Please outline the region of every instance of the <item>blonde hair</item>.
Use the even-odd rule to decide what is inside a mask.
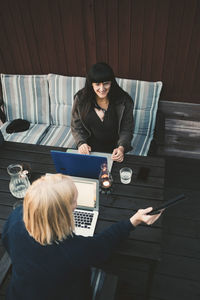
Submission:
[[[28,189],[25,196],[23,206],[23,219],[27,230],[32,237],[38,242],[43,245],[50,244],[53,242],[61,241],[73,232],[74,228],[73,209],[73,205],[76,200],[77,194],[77,190],[75,185],[70,177],[60,174],[50,174],[42,177],[34,182]]]

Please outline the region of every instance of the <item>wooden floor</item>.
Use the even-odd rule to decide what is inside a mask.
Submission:
[[[121,262],[119,262],[119,282],[116,296],[116,300],[140,300],[144,299],[155,300],[200,300],[200,160],[196,159],[181,158],[167,157],[166,162],[165,197],[167,199],[183,192],[190,198],[186,201],[165,211],[163,222],[163,239],[162,243],[163,257],[157,266],[154,278],[151,278],[152,282],[148,297],[145,293],[147,282],[147,266],[145,262],[133,262],[129,260]],[[4,298],[7,281],[0,290],[0,300],[6,299]]]

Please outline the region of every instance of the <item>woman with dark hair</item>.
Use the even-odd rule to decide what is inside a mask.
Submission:
[[[114,73],[111,67],[105,63],[97,63],[91,67],[87,75],[86,80],[85,87],[76,94],[74,98],[74,103],[72,111],[71,130],[80,154],[89,154],[90,151],[95,151],[112,153],[112,159],[119,162],[123,161],[124,153],[131,150],[131,143],[133,132],[133,102],[131,98],[124,90],[120,88],[115,79]]]

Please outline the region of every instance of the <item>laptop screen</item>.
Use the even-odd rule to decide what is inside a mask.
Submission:
[[[99,206],[99,184],[98,180],[92,179],[83,178],[75,177],[71,177],[76,186],[77,190],[78,190],[77,207],[77,208],[93,210],[98,210]]]
[[[101,166],[103,163],[107,163],[107,158],[105,157],[93,156],[80,154],[61,152],[63,151],[57,151],[51,150],[51,155],[55,165],[56,171],[56,172],[68,175],[87,178],[93,178],[98,179],[100,171],[101,171]]]

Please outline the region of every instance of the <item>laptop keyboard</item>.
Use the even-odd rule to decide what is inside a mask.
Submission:
[[[74,214],[75,227],[86,228],[90,229],[92,221],[94,215],[93,212],[86,212],[78,210],[77,212],[75,209]]]

